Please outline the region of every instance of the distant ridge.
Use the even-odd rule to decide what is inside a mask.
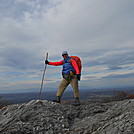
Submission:
[[[80,92],[80,98],[81,100],[90,99],[98,99],[111,96],[114,95],[115,92],[120,91],[124,91],[130,93],[134,93],[134,88],[123,88],[115,89],[111,88],[113,89],[108,89],[94,90],[96,89],[91,90],[81,89]],[[9,104],[13,104],[24,103],[28,102],[32,100],[38,100],[38,93],[36,92],[28,92],[26,93],[15,93],[1,94],[0,96],[2,96],[2,99],[7,101]],[[52,91],[54,92],[42,92],[41,97],[41,99],[49,100],[53,100],[55,97],[56,91]],[[71,91],[66,90],[64,94],[63,95],[62,100],[73,100],[73,90]]]

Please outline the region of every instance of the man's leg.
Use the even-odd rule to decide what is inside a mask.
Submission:
[[[53,100],[53,102],[57,102],[60,103],[61,101],[60,100],[62,96],[62,95],[66,88],[69,84],[69,82],[67,80],[63,79],[62,80],[59,86],[56,96],[55,100]]]
[[[64,92],[67,86],[70,84],[67,80],[63,79],[62,80],[58,88],[58,90],[56,96],[62,97],[62,95]]]
[[[77,106],[80,105],[79,96],[80,96],[79,92],[78,81],[76,78],[76,75],[70,82],[73,89],[74,89],[74,93],[75,103],[73,105]]]
[[[74,90],[74,96],[75,98],[79,98],[79,91],[78,80],[75,78],[77,77],[73,78],[72,78],[70,82],[72,87]]]

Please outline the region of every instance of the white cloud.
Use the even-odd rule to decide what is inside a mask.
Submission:
[[[83,64],[83,80],[89,79],[85,76],[96,77],[102,78],[102,73],[104,77],[112,74],[119,74],[120,72],[125,73],[130,73],[128,70],[124,70],[123,66],[127,66],[129,64],[131,67],[131,72],[132,74],[133,66],[131,66],[132,62],[133,64],[134,42],[133,36],[134,34],[133,30],[134,24],[133,25],[134,17],[133,13],[134,7],[134,2],[131,0],[130,1],[124,0],[120,1],[120,0],[107,1],[107,0],[93,0],[65,0],[67,1],[59,0],[51,0],[47,1],[41,0],[33,0],[29,1],[25,0],[13,0],[9,1],[1,1],[0,12],[0,30],[1,28],[0,37],[0,63],[1,73],[6,74],[3,72],[15,72],[15,70],[29,74],[30,70],[38,74],[23,75],[19,75],[25,78],[40,77],[43,69],[43,61],[45,58],[45,53],[49,51],[49,60],[55,61],[61,59],[61,51],[65,50],[69,51],[70,55],[78,55],[81,57]],[[60,73],[60,68],[49,67],[47,69],[49,77],[54,77],[56,81],[56,74]],[[92,76],[87,72],[92,73],[96,72],[96,76]],[[7,76],[0,76],[0,79],[2,79]],[[14,80],[19,81],[15,77]],[[60,76],[59,74],[58,80]]]

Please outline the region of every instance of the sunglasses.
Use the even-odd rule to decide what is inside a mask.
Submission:
[[[67,54],[63,54],[62,56],[67,56]]]

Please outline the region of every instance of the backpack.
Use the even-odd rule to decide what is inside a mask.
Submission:
[[[80,73],[82,68],[82,63],[80,58],[77,56],[70,56],[71,58],[75,60],[78,66]]]

